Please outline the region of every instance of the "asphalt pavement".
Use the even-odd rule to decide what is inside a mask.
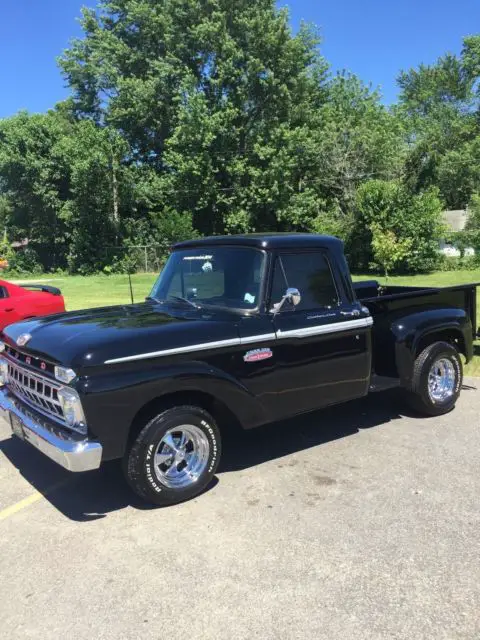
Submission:
[[[227,439],[223,464],[211,488],[193,501],[165,509],[145,507],[125,486],[118,463],[109,463],[99,471],[72,476],[25,444],[10,437],[8,425],[0,420],[0,629],[4,639],[149,639],[182,638],[222,640],[251,639],[374,640],[378,639],[447,640],[480,638],[480,397],[475,379],[468,379],[455,411],[440,418],[421,419],[408,413],[399,393],[390,392]]]

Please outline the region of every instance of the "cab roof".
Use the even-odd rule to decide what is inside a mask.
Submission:
[[[217,245],[244,246],[268,249],[301,248],[326,248],[340,250],[343,246],[343,242],[336,237],[332,236],[308,233],[288,233],[258,233],[204,237],[181,242],[174,245],[172,249],[181,249]]]

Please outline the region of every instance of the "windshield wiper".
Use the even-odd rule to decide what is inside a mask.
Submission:
[[[173,300],[185,303],[195,308],[195,309],[199,309],[200,307],[201,306],[184,297],[173,295],[169,295],[168,299],[173,299]]]

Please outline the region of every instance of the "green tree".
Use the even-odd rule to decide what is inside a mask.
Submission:
[[[318,36],[313,28],[303,25],[295,35],[290,30],[287,11],[277,9],[274,0],[167,0],[161,3],[150,0],[106,0],[99,10],[83,10],[85,38],[76,40],[59,62],[73,91],[70,106],[72,114],[117,128],[129,142],[133,158],[141,170],[137,191],[160,226],[175,210],[181,228],[195,227],[201,233],[241,232],[255,230],[276,230],[334,231],[345,237],[351,232],[352,211],[357,185],[371,177],[387,179],[398,176],[402,165],[403,141],[401,123],[380,103],[380,96],[348,73],[327,79],[328,66],[318,51]]]
[[[115,130],[107,127],[100,127],[91,121],[73,121],[61,108],[43,115],[29,115],[25,113],[0,121],[0,174],[1,218],[11,240],[29,239],[30,252],[36,250],[45,268],[70,265],[73,270],[90,271],[101,267],[109,257],[105,247],[122,243],[124,219],[136,214],[132,206],[131,170],[124,159],[128,156],[128,146]]]
[[[71,130],[71,123],[51,112],[46,114],[30,115],[23,112],[11,118],[0,120],[0,187],[4,201],[9,203],[4,215],[4,222],[8,229],[9,238],[13,240],[27,238],[41,249],[48,248],[50,264],[61,264],[64,256],[65,248],[66,230],[62,217],[62,211],[68,192],[68,179],[64,164],[64,158],[57,152],[57,146]]]
[[[82,10],[83,38],[76,39],[60,60],[61,69],[71,88],[71,96],[48,113],[34,116],[25,113],[0,121],[0,222],[11,240],[27,237],[46,268],[69,265],[72,271],[86,272],[122,264],[122,256],[135,254],[134,245],[156,243],[164,254],[171,243],[192,235],[272,230],[333,233],[344,239],[352,263],[367,269],[372,260],[385,266],[389,247],[396,258],[385,268],[409,271],[429,270],[437,263],[437,241],[442,235],[440,220],[441,200],[449,208],[463,208],[480,189],[480,35],[465,38],[460,56],[446,55],[430,66],[423,65],[399,74],[400,102],[394,109],[383,106],[379,93],[349,73],[329,76],[328,65],[320,53],[316,29],[303,24],[296,34],[290,29],[288,13],[271,0],[103,0],[96,9]]]
[[[438,186],[447,207],[456,209],[465,207],[472,194],[480,188],[480,171],[479,167],[480,151],[480,95],[479,91],[480,53],[480,36],[472,36],[464,39],[464,45],[460,57],[448,54],[440,58],[435,65],[428,66],[424,65],[400,74],[398,80],[401,91],[397,116],[403,120],[409,133],[410,150],[405,168],[405,180],[410,189],[419,192],[432,186]]]
[[[374,261],[373,266],[383,268],[386,280],[395,267],[407,258],[409,252],[412,248],[413,242],[413,238],[406,238],[400,239],[392,230],[384,229],[377,223],[374,223],[369,227],[372,234],[372,250]]]
[[[71,109],[78,117],[91,119],[118,128],[130,143],[133,158],[144,166],[142,191],[160,220],[172,210],[192,221],[202,234],[267,228],[289,228],[292,224],[282,211],[301,198],[305,168],[308,164],[312,116],[321,104],[327,66],[318,52],[316,33],[304,25],[294,37],[290,31],[287,12],[276,9],[274,0],[245,0],[233,3],[228,0],[170,0],[160,3],[149,0],[107,0],[99,11],[84,10],[82,22],[86,38],[74,42],[60,62],[65,76],[73,90]],[[303,202],[297,211],[306,209]]]
[[[325,232],[334,231],[348,242],[356,234],[354,217],[356,193],[359,185],[371,179],[389,180],[400,177],[405,155],[404,133],[401,122],[382,104],[379,92],[372,90],[353,75],[342,73],[332,78],[326,86],[326,99],[316,114],[310,145],[312,149],[310,164],[312,168],[309,185],[315,187],[315,192],[322,194],[327,213],[317,218],[314,229]]]
[[[100,128],[92,121],[82,121],[75,124],[73,135],[65,136],[59,146],[63,157],[69,158],[69,198],[62,211],[62,217],[69,234],[68,264],[72,271],[86,273],[102,269],[111,258],[109,250],[121,242],[122,216],[126,208],[124,193],[124,169],[121,163],[127,152],[127,145],[112,129],[104,127]],[[125,197],[129,198],[128,192]]]
[[[397,246],[395,264],[399,270],[413,273],[433,270],[437,264],[439,256],[439,240],[443,237],[444,231],[441,219],[442,204],[438,197],[438,192],[434,189],[412,196],[401,182],[372,180],[361,185],[357,192],[357,207],[356,224],[358,233],[353,251],[352,267],[365,268],[375,261],[373,251],[382,251],[389,241]],[[371,245],[375,231],[377,235],[375,248]],[[403,253],[402,258],[398,257],[399,253]],[[408,253],[404,250],[408,246]]]

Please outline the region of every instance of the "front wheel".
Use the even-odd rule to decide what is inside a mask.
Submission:
[[[205,489],[212,479],[219,462],[221,450],[220,434],[216,423],[208,413],[199,407],[187,406],[180,406],[165,410],[148,422],[142,429],[126,454],[124,461],[124,470],[128,483],[137,494],[147,501],[162,506],[174,504],[190,499]]]
[[[433,416],[443,415],[453,409],[459,396],[463,380],[463,366],[458,352],[451,344],[444,342],[435,342],[427,347],[420,353],[415,361],[412,382],[408,395],[410,405],[416,410],[426,415]]]

